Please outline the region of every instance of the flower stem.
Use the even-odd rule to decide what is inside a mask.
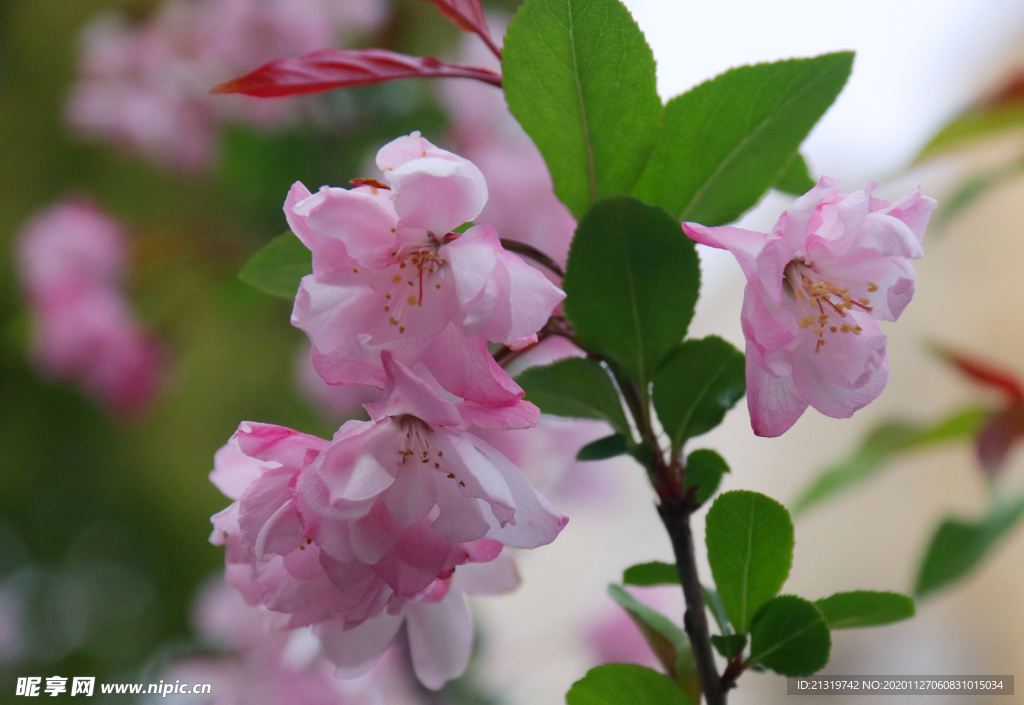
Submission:
[[[717,669],[711,643],[700,581],[697,570],[690,519],[694,507],[688,498],[679,499],[663,498],[657,509],[670,537],[676,558],[677,569],[686,604],[683,622],[685,631],[690,641],[703,692],[708,705],[725,705],[726,697]]]
[[[564,273],[561,267],[550,257],[536,248],[526,243],[501,237],[500,242],[505,250],[512,252],[531,259],[545,267],[555,274],[560,278],[564,278]]]

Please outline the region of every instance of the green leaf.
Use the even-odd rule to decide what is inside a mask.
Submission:
[[[586,358],[569,358],[550,365],[528,368],[516,377],[516,382],[524,389],[527,399],[536,404],[543,413],[561,416],[596,419],[607,421],[620,433],[628,436],[630,432],[621,404],[618,393],[610,376],[597,360]]]
[[[596,461],[603,460],[621,455],[627,453],[627,441],[626,437],[617,433],[596,440],[588,444],[579,450],[576,456],[577,461]]]
[[[957,116],[943,127],[921,151],[914,160],[915,164],[937,157],[982,138],[1005,131],[1024,127],[1024,105],[1018,102],[992,108],[972,107]]]
[[[693,314],[700,285],[700,268],[693,243],[682,234],[680,225],[659,207],[646,205],[630,197],[615,197],[596,204],[580,222],[570,249],[563,287],[567,294],[565,310],[582,345],[615,361],[635,381],[644,397],[649,382],[664,358],[683,339]]]
[[[273,239],[249,260],[238,275],[240,280],[265,293],[289,299],[295,298],[301,280],[304,276],[312,273],[312,254],[290,230]]]
[[[752,491],[730,491],[719,496],[710,509],[706,521],[706,541],[712,574],[723,604],[737,633],[747,633],[754,615],[766,603],[777,595],[790,572],[794,542],[794,531],[788,512],[782,505],[767,496]]]
[[[727,636],[732,635],[734,631],[720,596],[714,588],[710,588],[706,586],[702,586],[702,592],[705,604],[710,611],[722,635]]]
[[[503,86],[510,110],[541,151],[552,175],[555,193],[579,220],[591,205],[602,197],[629,192],[637,182],[658,138],[662,107],[657,91],[653,54],[628,10],[617,0],[526,0],[508,26],[503,52]]]
[[[687,488],[696,486],[698,490],[695,498],[698,504],[702,504],[713,496],[717,490],[724,473],[729,472],[729,468],[725,460],[715,451],[708,449],[698,449],[689,454],[686,462],[685,483]]]
[[[812,188],[817,183],[810,175],[808,166],[803,156],[797,152],[793,156],[782,172],[778,175],[773,185],[775,189],[788,194],[796,196],[802,195]]]
[[[622,580],[624,584],[638,586],[651,586],[671,584],[680,584],[676,565],[657,561],[630,566],[624,571]]]
[[[654,377],[654,403],[659,419],[672,442],[674,452],[678,452],[688,439],[710,431],[721,422],[725,414],[745,393],[744,355],[727,342],[716,335],[697,340],[687,340],[677,346]]]
[[[719,653],[726,659],[730,659],[741,653],[746,646],[747,640],[747,635],[743,634],[734,634],[729,636],[717,635],[711,635],[710,638],[712,644]]]
[[[910,597],[897,593],[887,592],[865,591],[857,591],[837,593],[827,598],[817,600],[815,604],[823,614],[830,630],[877,626],[888,624],[913,617],[915,613],[915,605]]]
[[[758,201],[784,171],[803,140],[841,91],[852,69],[853,53],[843,52],[735,68],[669,101],[665,108],[662,134],[634,193],[647,202],[656,203],[683,220],[714,226],[732,222]]]
[[[933,219],[936,226],[944,228],[959,215],[976,203],[978,199],[986,193],[1005,182],[1018,176],[1024,169],[1024,161],[1015,160],[1007,164],[1004,164],[976,175],[961,184],[954,190],[944,197],[940,206]]]
[[[575,682],[566,695],[566,705],[693,705],[689,697],[669,678],[649,668],[632,664],[606,664],[592,669],[581,679]]]
[[[1017,525],[1024,513],[1024,495],[1011,501],[999,503],[982,518],[974,521],[957,518],[948,518],[942,522],[929,545],[920,568],[914,592],[917,597],[926,597],[964,578],[980,565],[991,549]]]
[[[828,468],[808,485],[792,504],[794,515],[802,513],[814,506],[872,477],[889,461],[902,454],[956,440],[972,438],[980,428],[987,414],[986,410],[978,408],[965,408],[957,411],[933,425],[924,425],[898,420],[884,423],[872,430],[853,454]]]
[[[690,648],[690,639],[673,621],[661,613],[646,606],[619,585],[608,585],[608,593],[617,604],[624,609],[640,630],[657,659],[664,666],[667,673],[683,685],[696,674],[696,666],[693,660],[693,652]]]
[[[830,632],[822,613],[815,604],[797,596],[783,595],[766,604],[752,624],[750,662],[758,662],[783,675],[792,676],[808,675],[819,670],[828,663],[831,644]]]

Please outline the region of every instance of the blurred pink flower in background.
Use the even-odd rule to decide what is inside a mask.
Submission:
[[[626,611],[609,599],[607,608],[585,628],[585,642],[593,666],[609,663],[629,663],[638,664],[664,672],[664,668],[636,624]],[[626,588],[631,595],[643,604],[661,613],[674,623],[679,624],[684,608],[683,600],[678,587],[666,587]]]
[[[370,30],[383,20],[387,6],[379,0],[169,0],[145,23],[135,27],[116,15],[101,15],[84,29],[81,41],[79,76],[66,109],[69,122],[81,135],[111,141],[188,174],[206,171],[215,157],[218,128],[223,121],[241,121],[264,127],[291,124],[301,113],[301,100],[262,100],[240,96],[212,96],[209,91],[216,85],[253,70],[267,61],[336,45],[345,35]]]
[[[308,343],[299,346],[295,357],[293,371],[295,382],[300,392],[327,420],[339,423],[346,420],[365,416],[363,404],[371,403],[379,400],[383,395],[383,391],[377,388],[363,385],[348,384],[344,385],[331,385],[324,381],[316,371],[311,358],[311,347]]]
[[[871,195],[878,182],[870,182],[863,190],[841,196],[839,181],[824,175],[816,186],[799,198],[779,219],[771,233],[761,233],[730,226],[706,227],[696,223],[683,223],[683,231],[698,243],[731,251],[747,278],[741,317],[746,344],[747,397],[753,431],[760,436],[779,436],[791,427],[809,405],[832,418],[846,418],[875,399],[885,387],[888,377],[885,337],[876,320],[895,321],[914,296],[915,274],[908,260],[923,257],[922,240],[936,201],[922,195],[917,186],[893,204]]]
[[[18,243],[17,259],[22,287],[32,319],[30,354],[34,365],[48,378],[78,384],[87,394],[113,412],[128,413],[141,410],[153,399],[159,382],[161,353],[159,345],[145,332],[136,319],[123,289],[128,262],[128,243],[122,227],[88,200],[70,198],[35,215],[25,224]]]
[[[373,669],[358,679],[342,680],[335,677],[335,667],[321,656],[318,642],[309,629],[281,631],[278,616],[264,609],[246,605],[237,592],[217,582],[200,592],[193,618],[196,631],[206,643],[222,652],[218,655],[181,659],[159,675],[165,683],[211,683],[210,695],[180,694],[152,697],[145,702],[176,703],[205,703],[212,705],[394,705],[410,705],[421,702],[407,667],[393,649]]]

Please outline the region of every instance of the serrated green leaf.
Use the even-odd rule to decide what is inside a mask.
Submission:
[[[630,566],[624,571],[622,580],[624,584],[638,586],[651,586],[671,584],[679,584],[679,578],[676,565],[657,561]]]
[[[883,625],[911,618],[915,613],[915,605],[910,597],[896,593],[888,592],[864,591],[857,591],[837,593],[827,598],[817,600],[815,604],[823,614],[830,630],[877,626]]]
[[[941,524],[932,539],[920,567],[914,591],[917,597],[927,597],[966,577],[978,567],[996,544],[1016,527],[1024,514],[1024,495],[1010,501],[999,503],[983,517],[977,520],[966,520],[958,518],[947,518]]]
[[[566,695],[566,705],[692,705],[692,701],[671,679],[649,668],[632,664],[606,664],[592,669],[581,679],[575,682]]]
[[[629,615],[641,632],[666,671],[671,677],[685,687],[697,672],[689,639],[679,626],[659,612],[641,603],[620,586],[611,583],[608,587],[608,593]]]
[[[751,647],[749,661],[758,662],[783,675],[792,676],[808,675],[819,670],[827,664],[831,645],[830,633],[823,614],[814,603],[792,595],[784,595],[776,598],[764,606],[752,624],[751,633]]]
[[[527,399],[537,405],[543,413],[561,416],[605,420],[617,431],[628,436],[630,432],[617,391],[609,374],[596,360],[587,358],[569,358],[549,365],[529,368],[516,377],[516,382],[524,389]]]
[[[702,586],[702,592],[705,604],[711,613],[722,635],[727,636],[732,635],[734,631],[720,596],[714,588],[710,588],[706,586]]]
[[[664,206],[670,213],[684,220],[715,226],[731,222],[756,203],[775,182],[809,132],[837,97],[850,73],[854,56],[850,51],[735,68],[671,100],[665,107],[662,134],[633,193],[643,200]]]
[[[794,542],[793,526],[787,511],[782,505],[767,496],[752,491],[731,491],[718,496],[706,518],[706,541],[710,566],[716,587],[730,619],[737,633],[747,633],[754,615],[766,603],[777,595],[790,572]]]
[[[743,634],[734,634],[729,636],[719,635],[711,635],[710,638],[712,644],[719,653],[725,658],[730,659],[737,655],[742,653],[747,644],[747,635]]]
[[[579,450],[576,456],[577,461],[595,461],[604,460],[627,453],[628,443],[626,437],[617,433],[596,440],[588,444]]]
[[[579,224],[570,249],[563,287],[568,295],[564,304],[566,314],[583,345],[617,362],[645,396],[648,385],[664,358],[683,338],[691,320],[699,289],[700,269],[693,242],[681,234],[681,226],[659,207],[646,205],[631,197],[614,197],[600,202],[591,209]]]
[[[974,407],[959,410],[933,425],[924,425],[900,420],[885,422],[872,430],[853,454],[844,460],[829,467],[809,484],[791,505],[794,516],[800,514],[812,507],[844,491],[865,481],[877,473],[888,461],[901,454],[956,440],[971,438],[980,428],[987,414],[986,410]]]
[[[293,233],[287,231],[273,239],[250,259],[238,274],[239,279],[265,293],[290,299],[295,298],[301,280],[304,276],[312,273],[312,254]]]
[[[730,344],[716,335],[704,338],[684,341],[673,350],[654,377],[654,405],[661,423],[672,442],[674,452],[678,452],[688,439],[708,432],[721,422],[725,414],[745,393],[744,355]]]
[[[724,473],[729,472],[729,468],[725,460],[715,451],[708,449],[699,449],[690,453],[686,461],[685,484],[687,488],[695,486],[698,488],[695,499],[698,504],[702,504],[713,496],[718,488]]]
[[[504,42],[502,67],[504,91],[509,108],[543,155],[553,179],[555,193],[579,220],[593,203],[607,196],[629,192],[636,183],[658,138],[662,106],[656,90],[655,64],[651,50],[628,10],[617,0],[527,0],[510,22]]]
[[[781,192],[796,196],[802,195],[812,188],[817,183],[810,174],[808,166],[803,156],[797,151],[776,178],[773,187]]]

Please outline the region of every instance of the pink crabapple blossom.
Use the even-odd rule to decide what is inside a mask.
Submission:
[[[380,354],[387,350],[402,364],[432,376],[445,390],[463,398],[459,411],[470,421],[481,427],[525,428],[536,424],[538,409],[523,400],[523,392],[494,361],[487,348],[488,341],[518,349],[531,344],[565,294],[537,270],[502,248],[497,233],[489,225],[477,225],[460,234],[451,232],[479,215],[489,196],[483,174],[469,161],[434,146],[416,132],[385,145],[376,155],[385,183],[370,179],[356,180],[354,189],[324,187],[313,195],[299,182],[293,186],[284,206],[291,229],[313,253],[313,273],[303,278],[293,309],[292,323],[306,332],[313,345],[312,359],[319,374],[330,384],[361,384],[383,388],[385,377]]]
[[[123,289],[123,280],[128,263],[128,242],[122,227],[87,199],[67,199],[33,216],[24,227],[18,243],[17,259],[23,291],[32,317],[30,355],[35,366],[50,379],[74,382],[111,411],[124,414],[136,411],[148,404],[156,393],[159,380],[161,348],[138,324]]]
[[[381,0],[169,0],[147,22],[134,27],[117,15],[100,15],[85,28],[81,37],[79,75],[66,110],[69,123],[82,135],[114,142],[189,175],[204,172],[215,158],[219,125],[227,121],[245,122],[266,128],[295,122],[304,103],[294,100],[263,101],[241,96],[212,96],[209,89],[271,60],[334,45],[339,30],[362,31],[379,24],[385,13]]]
[[[782,214],[771,233],[761,233],[730,226],[707,227],[694,223],[683,223],[684,232],[696,242],[732,252],[747,279],[741,319],[746,343],[747,400],[754,432],[762,436],[779,436],[792,426],[809,404],[828,417],[847,418],[877,397],[887,382],[886,340],[876,320],[895,321],[914,296],[915,274],[908,260],[923,257],[921,242],[936,201],[923,195],[916,187],[893,204],[872,195],[876,182],[869,183],[863,190],[840,196],[840,182],[824,176],[819,183]]]
[[[245,423],[216,456],[211,479],[234,503],[213,517],[212,543],[227,546],[226,581],[252,603],[287,615],[287,628],[316,625],[328,657],[349,674],[371,665],[406,619],[415,667],[424,683],[435,688],[465,666],[472,633],[459,584],[470,592],[510,589],[514,572],[502,547],[534,548],[551,542],[568,521],[532,489],[518,468],[482,440],[469,433],[459,407],[384,352],[385,398],[367,406],[371,421],[349,421],[328,441],[276,426]]]

